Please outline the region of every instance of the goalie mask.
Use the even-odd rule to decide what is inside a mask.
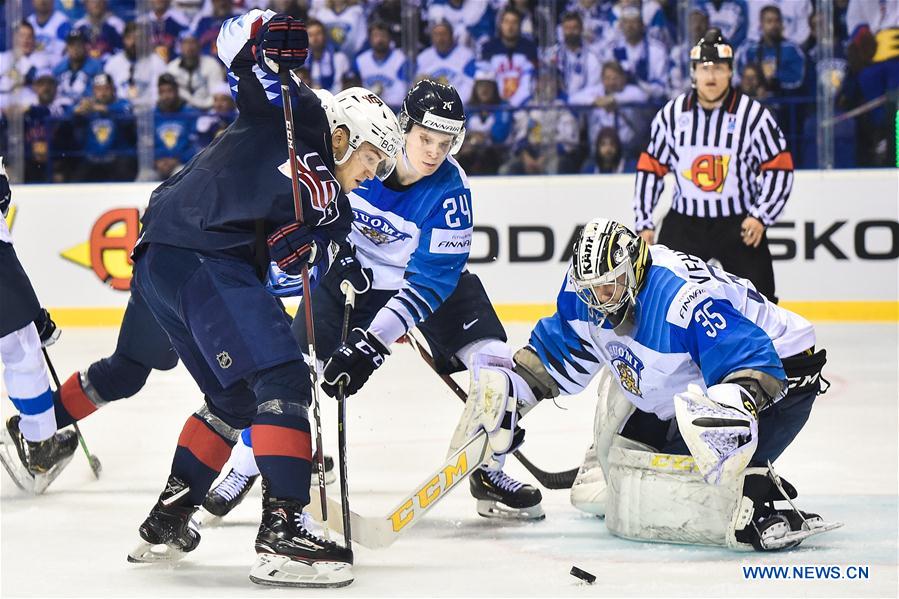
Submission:
[[[380,97],[368,90],[360,87],[354,87],[342,91],[335,95],[325,90],[313,90],[319,98],[329,120],[331,132],[342,126],[346,128],[349,134],[349,148],[340,160],[335,159],[335,164],[340,165],[346,163],[356,149],[366,142],[389,156],[379,164],[376,171],[378,178],[383,180],[393,171],[396,161],[396,156],[402,146],[402,137],[396,117]]]
[[[572,260],[572,280],[576,288],[577,297],[587,305],[591,313],[601,324],[608,319],[615,327],[620,324],[636,301],[637,294],[642,285],[651,262],[648,246],[644,240],[619,223],[603,218],[595,218],[586,225],[574,245]]]
[[[453,135],[450,154],[455,155],[461,148],[465,135],[465,115],[462,100],[454,87],[425,79],[416,84],[405,97],[399,117],[399,124],[404,134],[409,132],[414,124],[441,133]]]

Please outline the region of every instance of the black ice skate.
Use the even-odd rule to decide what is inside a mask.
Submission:
[[[181,559],[186,553],[194,550],[200,542],[200,536],[192,516],[198,507],[186,503],[185,498],[190,489],[182,480],[170,475],[165,489],[145,521],[139,526],[139,535],[143,541],[128,556],[128,562],[143,563],[169,562]]]
[[[41,494],[59,475],[72,458],[78,446],[77,434],[73,431],[61,431],[44,441],[32,442],[25,439],[20,430],[21,415],[13,415],[7,422],[0,436],[0,461],[18,487],[32,494]]]
[[[241,474],[232,468],[221,482],[208,492],[203,503],[203,508],[211,514],[220,518],[225,516],[241,503],[260,475],[246,476]]]
[[[525,520],[540,520],[546,517],[541,505],[542,496],[540,491],[531,485],[519,482],[505,474],[502,470],[489,470],[482,467],[475,470],[470,477],[470,491],[473,497],[477,499],[477,511],[482,516],[490,518]]]
[[[303,506],[295,501],[264,497],[262,521],[255,542],[257,559],[250,573],[250,581],[264,585],[298,587],[340,587],[348,585],[354,581],[352,570],[353,556],[352,551],[317,536],[310,531],[311,518],[303,512]]]

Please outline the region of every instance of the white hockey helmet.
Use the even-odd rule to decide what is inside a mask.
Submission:
[[[636,296],[645,279],[646,273],[651,263],[648,247],[644,240],[619,223],[605,218],[595,218],[586,225],[574,245],[572,259],[572,278],[578,298],[586,304],[591,311],[596,312],[616,326],[623,320],[628,310],[636,301]],[[597,295],[596,288],[610,285],[612,293],[605,301]],[[618,286],[625,286],[619,293]]]
[[[335,95],[325,90],[313,90],[320,99],[329,121],[331,132],[335,131],[338,127],[344,126],[349,131],[349,149],[340,160],[335,160],[335,164],[340,165],[348,161],[353,152],[366,141],[389,156],[378,166],[377,176],[382,179],[387,177],[395,168],[396,156],[404,143],[396,116],[376,93],[360,87],[354,87],[342,91]]]

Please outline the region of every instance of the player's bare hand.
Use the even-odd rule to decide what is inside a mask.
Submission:
[[[654,230],[650,229],[644,229],[638,233],[641,238],[649,245],[654,244]]]
[[[753,247],[758,247],[761,242],[765,229],[763,223],[754,217],[748,215],[741,224],[741,238],[746,245]]]

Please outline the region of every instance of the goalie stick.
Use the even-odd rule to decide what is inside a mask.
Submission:
[[[524,456],[521,451],[517,450],[512,453],[516,458],[535,478],[542,486],[548,489],[566,489],[571,488],[577,476],[579,468],[557,472],[550,472],[540,469]],[[433,358],[410,331],[406,336],[412,346],[433,371],[438,375],[464,404],[467,400],[467,394],[449,375],[438,373]]]

